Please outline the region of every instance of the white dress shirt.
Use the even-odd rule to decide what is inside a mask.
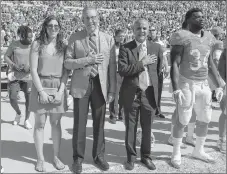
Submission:
[[[137,45],[137,49],[141,44],[143,44],[142,47],[145,53],[145,57],[147,54],[147,47],[146,40],[142,43],[139,42],[135,40]],[[147,77],[148,86],[151,86],[151,83],[149,75],[147,66],[144,66]]]

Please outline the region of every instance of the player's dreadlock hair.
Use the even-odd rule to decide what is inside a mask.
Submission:
[[[47,43],[48,39],[47,26],[50,21],[55,20],[57,21],[60,29],[59,28],[59,33],[57,35],[56,42],[56,46],[55,46],[58,54],[59,53],[64,53],[65,48],[66,46],[63,41],[63,35],[62,28],[59,18],[55,17],[57,16],[52,15],[50,16],[48,16],[44,21],[42,25],[41,31],[40,32],[37,38],[36,39],[39,43],[40,45],[38,49],[40,54],[40,52],[41,52],[45,44]]]
[[[185,20],[182,24],[182,29],[186,29],[187,27],[187,22]]]
[[[32,33],[32,30],[27,26],[22,25],[22,26],[19,27],[17,31],[18,36],[22,38],[22,39],[26,39],[28,37],[28,33]]]
[[[185,21],[187,24],[187,20],[191,17],[193,13],[198,12],[202,12],[202,9],[198,8],[193,8],[188,11],[187,12],[185,16]]]

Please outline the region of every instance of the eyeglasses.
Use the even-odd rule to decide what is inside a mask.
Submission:
[[[89,17],[87,15],[86,19],[89,20],[91,19],[93,22],[97,17],[98,16],[93,16]]]
[[[54,28],[55,30],[59,30],[59,25],[47,25],[47,28],[50,29]]]

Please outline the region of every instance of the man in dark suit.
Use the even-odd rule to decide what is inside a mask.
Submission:
[[[151,127],[157,106],[155,105],[158,100],[158,91],[159,85],[158,80],[158,76],[161,71],[162,66],[163,54],[162,48],[159,44],[152,42],[146,40],[148,35],[149,27],[148,22],[144,19],[139,19],[134,22],[133,28],[133,32],[136,40],[127,43],[120,47],[120,50],[118,64],[118,70],[121,76],[125,77],[124,78],[121,89],[120,95],[120,99],[123,105],[125,114],[125,119],[126,131],[125,142],[127,154],[127,161],[125,166],[127,170],[132,170],[134,167],[134,163],[137,155],[136,150],[136,137],[138,117],[140,111],[140,121],[142,129],[141,157],[141,162],[145,164],[150,170],[155,170],[156,168],[152,161],[150,156],[151,150]]]
[[[92,155],[95,163],[101,170],[109,170],[109,165],[104,158],[105,148],[104,127],[106,108],[106,103],[113,101],[116,89],[116,62],[114,46],[114,39],[109,35],[99,31],[99,18],[96,9],[89,7],[84,7],[82,14],[82,20],[85,25],[85,30],[72,34],[69,40],[66,54],[65,67],[70,70],[73,70],[70,93],[74,99],[74,116],[73,139],[73,156],[74,162],[72,168],[75,173],[81,173],[82,169],[82,163],[84,159],[86,140],[86,127],[89,108],[89,104],[91,104],[93,123],[93,140],[94,138]]]

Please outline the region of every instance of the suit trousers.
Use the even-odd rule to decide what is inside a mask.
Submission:
[[[164,81],[163,76],[163,72],[161,73],[160,74],[158,78],[159,87],[158,90],[158,97],[157,108],[155,116],[156,115],[162,114],[161,113],[161,98],[163,87],[163,79]]]
[[[137,130],[138,118],[140,114],[140,122],[142,130],[142,138],[140,151],[141,153],[141,158],[148,158],[150,157],[151,147],[151,125],[152,125],[156,109],[155,95],[153,86],[149,86],[146,90],[147,91],[143,91],[139,88],[137,89],[133,103],[131,108],[124,108],[125,118],[126,131],[125,136],[125,142],[127,154],[127,160],[130,161],[135,161],[136,159],[137,154],[136,149],[136,138]]]
[[[118,116],[122,116],[122,112],[123,110],[122,105],[123,104],[119,103],[119,94],[121,86],[123,79],[124,78],[120,76],[118,72],[117,75],[117,84],[115,96],[114,100],[109,104],[110,119],[111,118],[116,118]],[[118,106],[119,104],[119,108]]]
[[[90,77],[88,88],[84,97],[82,98],[74,98],[74,116],[73,139],[73,157],[74,161],[83,161],[84,157],[86,142],[86,127],[89,109],[89,104],[91,105],[93,124],[93,146],[92,155],[94,160],[101,157],[101,158],[104,157],[105,147],[104,129],[104,125],[106,109],[106,103],[102,93],[101,87],[99,79],[99,75],[95,76],[97,77],[91,78]]]

